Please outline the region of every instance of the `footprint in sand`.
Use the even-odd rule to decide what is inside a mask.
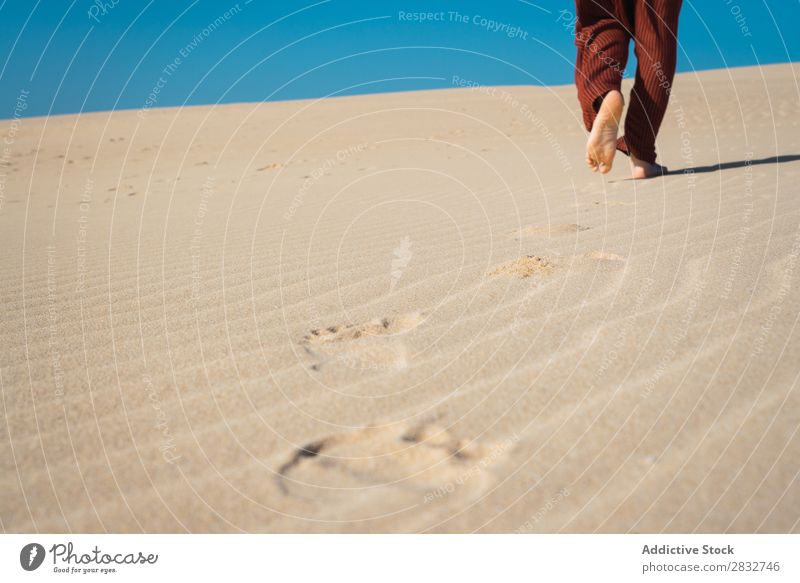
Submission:
[[[586,253],[553,259],[535,255],[528,255],[501,264],[488,273],[492,277],[506,276],[524,279],[534,276],[546,276],[565,266],[580,266],[588,261],[595,264],[599,261],[620,263],[626,261],[623,256],[610,252],[595,250]]]
[[[527,226],[515,231],[510,234],[512,237],[519,238],[543,235],[548,236],[571,234],[588,230],[591,228],[575,224],[556,224],[558,225],[538,226]]]
[[[535,255],[528,255],[502,264],[489,272],[489,276],[495,277],[500,276],[509,276],[524,279],[536,275],[549,275],[556,267],[556,263],[551,259]]]
[[[366,515],[374,516],[437,503],[448,498],[461,501],[475,499],[495,482],[494,468],[508,456],[515,442],[510,439],[499,442],[485,442],[457,439],[442,427],[429,422],[418,425],[394,424],[335,434],[307,444],[293,451],[279,468],[277,479],[280,490],[291,498],[325,508],[340,519],[357,519]]]
[[[302,340],[306,353],[316,361],[311,366],[312,370],[319,370],[324,363],[335,362],[354,370],[398,370],[406,368],[408,364],[407,349],[398,336],[414,329],[424,321],[424,315],[418,311],[392,317],[378,318],[365,323],[343,325],[311,330]]]
[[[599,260],[603,261],[620,262],[625,261],[625,257],[615,253],[597,250],[583,254],[583,258]]]
[[[311,344],[324,344],[348,341],[368,337],[375,337],[390,336],[405,333],[417,327],[424,319],[420,312],[413,312],[396,316],[376,319],[360,324],[353,324],[338,326],[333,326],[323,329],[314,329],[303,339]]]

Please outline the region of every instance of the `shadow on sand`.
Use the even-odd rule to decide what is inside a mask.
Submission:
[[[732,162],[728,162],[711,165],[688,168],[680,170],[670,170],[663,175],[668,176],[691,173],[698,174],[745,167],[749,165],[754,166],[768,164],[774,164],[797,161],[800,160],[800,155],[784,155],[752,160],[743,160]]]
[[[749,165],[752,166],[768,164],[774,164],[798,161],[800,160],[800,155],[784,155],[782,156],[774,156],[766,158],[751,160],[742,160],[738,161],[721,163],[712,165],[693,167],[676,170],[670,170],[662,174],[661,177],[681,175],[684,174],[699,174],[731,169],[743,168]],[[620,182],[633,181],[633,178],[615,180],[609,182]],[[659,176],[655,176],[651,178],[659,178]]]

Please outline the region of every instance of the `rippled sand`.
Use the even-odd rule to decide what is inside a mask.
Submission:
[[[0,515],[4,531],[212,531],[797,532],[800,513],[798,414],[800,275],[800,103],[795,66],[785,65],[679,75],[657,149],[674,174],[645,182],[630,182],[624,157],[605,178],[585,171],[583,133],[574,87],[461,89],[277,103],[102,113],[0,122],[8,146],[0,211],[2,425]]]

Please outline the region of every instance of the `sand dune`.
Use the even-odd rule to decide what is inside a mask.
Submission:
[[[584,134],[573,87],[515,87],[402,93],[292,102],[118,112],[3,121],[5,183],[0,200],[1,377],[0,523],[5,531],[112,532],[254,531],[259,532],[797,532],[800,527],[800,424],[798,315],[800,308],[800,98],[796,66],[782,65],[679,75],[657,148],[671,175],[642,183],[629,180],[624,157],[606,177],[583,168]]]

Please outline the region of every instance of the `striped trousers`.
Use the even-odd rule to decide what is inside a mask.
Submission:
[[[611,90],[619,90],[627,61],[629,41],[633,40],[638,64],[624,125],[624,135],[618,139],[617,150],[650,163],[656,160],[655,141],[667,107],[676,65],[677,29],[681,0],[576,0],[576,22],[575,35],[577,50],[575,79],[586,128],[590,131],[603,97]]]

